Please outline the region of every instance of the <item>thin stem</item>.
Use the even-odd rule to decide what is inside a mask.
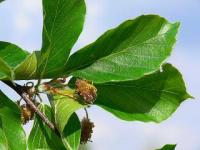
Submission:
[[[38,94],[36,94],[40,101],[41,103],[42,101],[42,99],[40,95]]]
[[[41,78],[40,80],[39,78],[35,87],[37,91],[38,90],[38,86],[39,86],[41,82]]]
[[[14,83],[10,81],[1,81],[3,82],[17,92],[21,97],[30,107],[30,108],[34,110],[34,112],[36,112],[39,117],[44,121],[42,122],[45,122],[48,127],[52,129],[52,130],[58,134],[58,132],[56,128],[52,122],[50,121],[49,120],[46,115],[42,113],[32,101],[29,97],[29,96],[26,91],[25,87],[18,84]]]
[[[84,108],[86,114],[86,118],[89,119],[89,116],[86,108]]]
[[[53,123],[49,121],[49,119],[37,108],[39,107],[36,107],[34,103],[30,100],[28,95],[26,93],[22,93],[21,96],[24,100],[31,108],[32,109],[36,112],[39,117],[45,122],[48,127],[49,125],[49,129],[50,128],[54,131],[56,131],[56,129]]]

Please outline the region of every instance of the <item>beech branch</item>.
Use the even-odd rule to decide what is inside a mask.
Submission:
[[[7,85],[19,94],[24,101],[29,105],[32,110],[34,110],[35,113],[42,119],[45,124],[57,134],[58,134],[58,132],[54,124],[48,119],[46,115],[41,112],[38,108],[32,101],[29,97],[28,92],[27,94],[27,89],[25,87],[15,83],[11,81],[1,81]]]

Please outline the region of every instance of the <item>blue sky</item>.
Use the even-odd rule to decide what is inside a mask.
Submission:
[[[172,22],[179,21],[181,22],[181,26],[176,46],[172,55],[168,61],[174,64],[182,73],[189,91],[196,99],[187,101],[182,104],[172,117],[160,124],[135,122],[125,122],[118,119],[99,108],[94,107],[89,110],[92,119],[96,125],[93,136],[93,143],[90,144],[91,149],[98,150],[123,150],[152,150],[168,143],[178,143],[177,150],[200,150],[200,145],[199,141],[200,137],[200,91],[199,93],[200,79],[199,77],[200,73],[199,65],[200,67],[200,50],[199,52],[200,34],[200,0],[150,0],[152,1],[143,0],[86,0],[88,10],[87,11],[86,21],[84,30],[74,48],[74,51],[93,41],[104,32],[109,29],[116,26],[127,19],[131,19],[143,14],[158,14],[166,18]],[[30,51],[40,49],[41,45],[42,17],[41,4],[41,0],[8,0],[0,5],[0,41],[8,41],[20,45],[21,47]],[[4,87],[4,92],[5,90],[9,95],[12,91]],[[9,96],[15,99],[17,95],[13,94]],[[30,126],[26,126],[26,131],[28,132]],[[1,88],[4,86],[0,83]]]

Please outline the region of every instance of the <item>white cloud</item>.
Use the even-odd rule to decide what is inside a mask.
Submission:
[[[18,13],[14,19],[14,23],[16,23],[14,25],[16,29],[17,30],[21,32],[21,33],[26,32],[31,30],[32,24],[31,18],[27,17],[29,16],[24,15],[24,13],[22,14],[21,12],[19,15]]]
[[[42,1],[40,0],[32,0],[26,1],[28,0],[20,0],[19,3],[21,7],[21,9],[22,9],[29,13],[33,13],[37,14],[38,12],[39,11],[43,11],[41,10],[42,8]]]
[[[86,1],[87,11],[87,15],[90,17],[97,17],[101,15],[103,15],[104,11],[104,6],[105,8],[104,2],[101,0],[100,0],[97,2],[92,0],[88,0]]]
[[[85,22],[82,34],[81,35],[79,38],[79,39],[74,48],[74,51],[81,48],[94,41],[99,37],[102,32],[101,28],[102,24],[103,21],[99,18],[104,15],[105,9],[105,4],[103,0],[99,0],[98,2],[91,0],[87,0],[86,2],[87,10]]]
[[[15,1],[16,5],[15,7],[16,11],[13,15],[14,20],[15,24],[16,30],[20,30],[21,33],[29,31],[30,32],[33,27],[33,26],[35,22],[34,16],[41,18],[42,7],[41,2],[40,0],[33,0],[29,1],[25,0],[17,0]]]

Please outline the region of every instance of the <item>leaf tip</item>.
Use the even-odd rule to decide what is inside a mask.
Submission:
[[[194,99],[196,98],[191,95],[192,94],[187,93],[186,92],[185,98],[188,99]]]

